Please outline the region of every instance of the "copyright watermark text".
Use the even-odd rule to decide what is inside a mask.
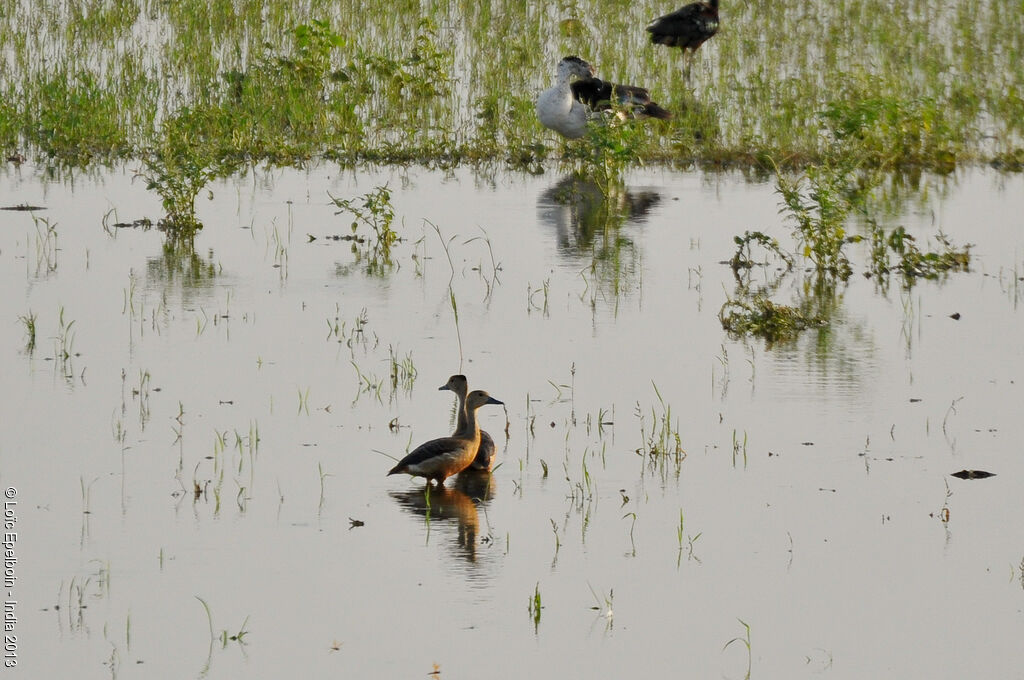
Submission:
[[[10,486],[4,489],[3,512],[3,530],[0,534],[3,560],[3,580],[2,584],[3,608],[3,668],[13,668],[18,665],[17,610],[16,586],[17,578],[17,543],[18,539],[17,488]]]

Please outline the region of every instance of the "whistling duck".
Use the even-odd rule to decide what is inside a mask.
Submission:
[[[475,390],[466,397],[466,431],[452,436],[435,439],[422,444],[407,455],[386,474],[390,475],[403,473],[426,478],[428,485],[432,479],[442,487],[446,478],[461,471],[470,465],[476,456],[480,445],[481,434],[476,419],[476,410],[486,404],[503,404],[483,390]]]
[[[686,71],[689,76],[689,66],[695,51],[719,30],[718,0],[705,0],[688,4],[673,12],[660,17],[647,26],[646,30],[651,33],[651,43],[662,44],[671,47],[679,47],[688,57]]]
[[[437,388],[441,390],[450,390],[456,394],[459,403],[458,407],[457,428],[453,437],[467,432],[469,428],[466,410],[466,399],[468,391],[468,381],[464,375],[458,374],[450,377],[444,386]],[[480,445],[476,456],[467,469],[482,471],[489,471],[493,466],[495,458],[495,445],[491,436],[485,431],[480,430]]]

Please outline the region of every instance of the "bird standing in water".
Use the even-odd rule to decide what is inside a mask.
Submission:
[[[468,382],[466,376],[459,374],[451,376],[445,384],[437,389],[442,390],[449,390],[455,393],[458,399],[458,411],[456,431],[453,436],[457,436],[469,431],[466,401],[468,390]],[[488,471],[492,469],[495,459],[495,445],[491,436],[485,431],[481,430],[479,447],[475,458],[467,469],[482,471]]]
[[[685,74],[689,78],[693,55],[702,44],[716,34],[719,28],[719,0],[704,0],[685,5],[676,11],[658,18],[645,28],[651,34],[651,43],[681,48],[686,58]]]
[[[390,475],[403,473],[426,478],[428,485],[432,479],[442,487],[446,478],[463,470],[470,465],[476,456],[480,446],[480,430],[476,420],[476,410],[485,404],[503,404],[483,390],[475,390],[466,397],[466,431],[452,436],[435,439],[422,444],[407,455],[386,474]]]
[[[615,108],[627,110],[640,117],[671,118],[671,114],[650,99],[649,91],[641,87],[611,83],[595,77],[595,69],[587,62],[576,56],[569,56],[562,59],[558,64],[556,84],[539,95],[536,104],[538,118],[542,124],[569,139],[580,138],[586,134],[586,125],[593,112],[606,111]]]
[[[572,140],[584,136],[589,113],[586,106],[574,98],[571,87],[572,78],[589,78],[595,73],[594,68],[584,60],[576,56],[569,56],[562,59],[558,65],[555,85],[542,92],[536,100],[536,109],[539,120],[546,127]]]

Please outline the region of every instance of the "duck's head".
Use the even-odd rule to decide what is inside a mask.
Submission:
[[[482,406],[491,404],[500,405],[504,403],[490,396],[486,391],[480,390],[473,390],[467,397],[466,403],[467,409],[476,409]]]
[[[468,382],[466,376],[461,374],[457,374],[449,377],[448,381],[445,384],[438,388],[438,390],[449,390],[454,392],[457,394],[465,394],[468,389]]]
[[[577,56],[568,56],[559,61],[558,69],[560,74],[574,75],[580,78],[585,78],[592,77],[596,72],[593,66],[584,60]]]

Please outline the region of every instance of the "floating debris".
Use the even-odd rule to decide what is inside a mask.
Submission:
[[[967,470],[965,469],[950,475],[961,479],[981,479],[995,476],[995,473],[979,470]]]
[[[961,318],[961,314],[958,312],[956,312],[948,316],[954,320],[958,320]]]
[[[36,206],[28,204],[17,204],[19,205],[4,206],[0,207],[0,210],[13,211],[29,211],[43,210],[47,209],[43,206]]]
[[[113,228],[122,229],[129,228],[136,229],[140,228],[145,229],[150,229],[153,225],[152,219],[146,218],[142,218],[129,222],[119,222],[112,224]]]

